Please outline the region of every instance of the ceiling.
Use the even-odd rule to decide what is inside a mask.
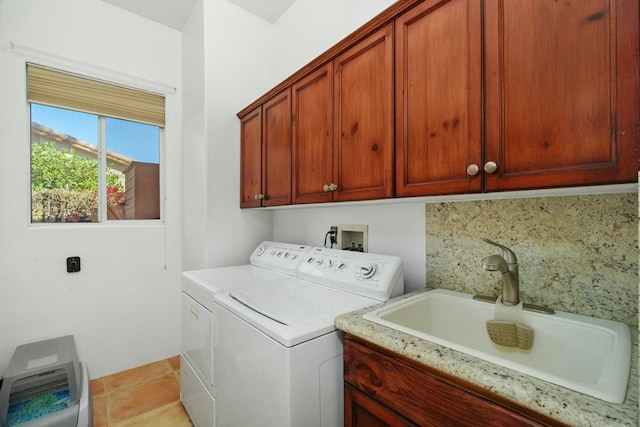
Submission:
[[[178,30],[182,30],[185,22],[197,0],[103,0],[103,1],[154,21]],[[269,22],[273,23],[297,0],[226,0],[264,19]]]
[[[275,23],[279,18],[296,0],[227,0],[230,2],[262,18],[271,23]]]

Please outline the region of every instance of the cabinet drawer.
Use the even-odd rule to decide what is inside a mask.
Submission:
[[[345,339],[344,352],[344,380],[377,401],[419,425],[438,426],[463,425],[483,427],[489,425],[514,426],[539,426],[543,425],[495,403],[453,385],[429,373],[411,365],[365,346],[350,339]]]
[[[213,388],[214,383],[213,372],[213,332],[212,313],[206,308],[183,292],[182,297],[181,322],[181,339],[182,353],[184,357],[188,358],[195,370],[199,372],[203,379],[207,382],[207,386]]]

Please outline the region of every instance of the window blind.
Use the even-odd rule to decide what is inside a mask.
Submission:
[[[28,84],[27,97],[29,102],[133,121],[149,124],[161,127],[165,127],[165,100],[163,96],[139,90],[100,81],[58,70],[33,64],[27,64],[27,80]]]

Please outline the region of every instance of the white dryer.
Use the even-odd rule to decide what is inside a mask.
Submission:
[[[306,256],[298,271],[298,278],[285,278],[260,285],[217,294],[213,299],[219,304],[214,307],[214,322],[219,339],[215,344],[216,359],[214,367],[216,376],[216,427],[259,426],[298,427],[334,427],[343,425],[343,334],[334,327],[334,318],[348,312],[383,301],[404,292],[403,268],[400,258],[314,247]]]
[[[215,399],[214,342],[216,341],[213,314],[214,294],[250,286],[254,286],[271,281],[278,281],[297,275],[297,269],[311,248],[307,246],[265,241],[254,250],[250,257],[250,264],[243,265],[183,272],[182,277],[181,348],[181,374],[180,389],[182,402],[196,427],[213,427],[215,420]]]

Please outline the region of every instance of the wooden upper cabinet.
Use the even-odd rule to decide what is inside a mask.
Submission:
[[[485,175],[487,191],[636,181],[640,139],[638,101],[638,0],[547,1],[533,0],[504,1],[486,0],[485,5],[485,97],[486,125],[485,136],[486,160],[497,163],[497,172]]]
[[[334,114],[335,120],[334,147],[334,182],[338,187],[333,196],[336,201],[384,198],[393,196],[393,35],[393,25],[389,24],[366,38],[334,59]]]
[[[327,202],[332,200],[333,192],[324,191],[324,185],[329,185],[333,179],[333,69],[331,62],[292,85],[292,108],[293,112],[292,125],[292,203],[308,203]]]
[[[640,156],[640,127],[639,0],[552,1],[548,0],[403,0],[395,3],[345,39],[241,111],[241,207],[249,207],[416,196],[636,182]]]
[[[241,118],[241,160],[240,164],[241,208],[284,205],[291,203],[291,94],[290,89],[286,89],[245,115]]]
[[[245,116],[241,118],[241,125],[240,168],[241,172],[240,179],[240,193],[241,197],[240,204],[241,208],[261,207],[261,201],[259,195],[261,194],[262,170],[261,166],[262,158],[262,107],[257,107]]]
[[[396,137],[395,142],[396,164],[396,196],[408,196],[471,192],[481,192],[482,174],[468,175],[467,168],[472,165],[482,168],[481,138],[482,134],[481,3],[476,0],[427,0],[398,18],[395,25],[396,83]]]
[[[286,89],[268,101],[263,106],[262,149],[262,186],[264,198],[262,202],[262,206],[274,206],[291,204],[291,89]]]

